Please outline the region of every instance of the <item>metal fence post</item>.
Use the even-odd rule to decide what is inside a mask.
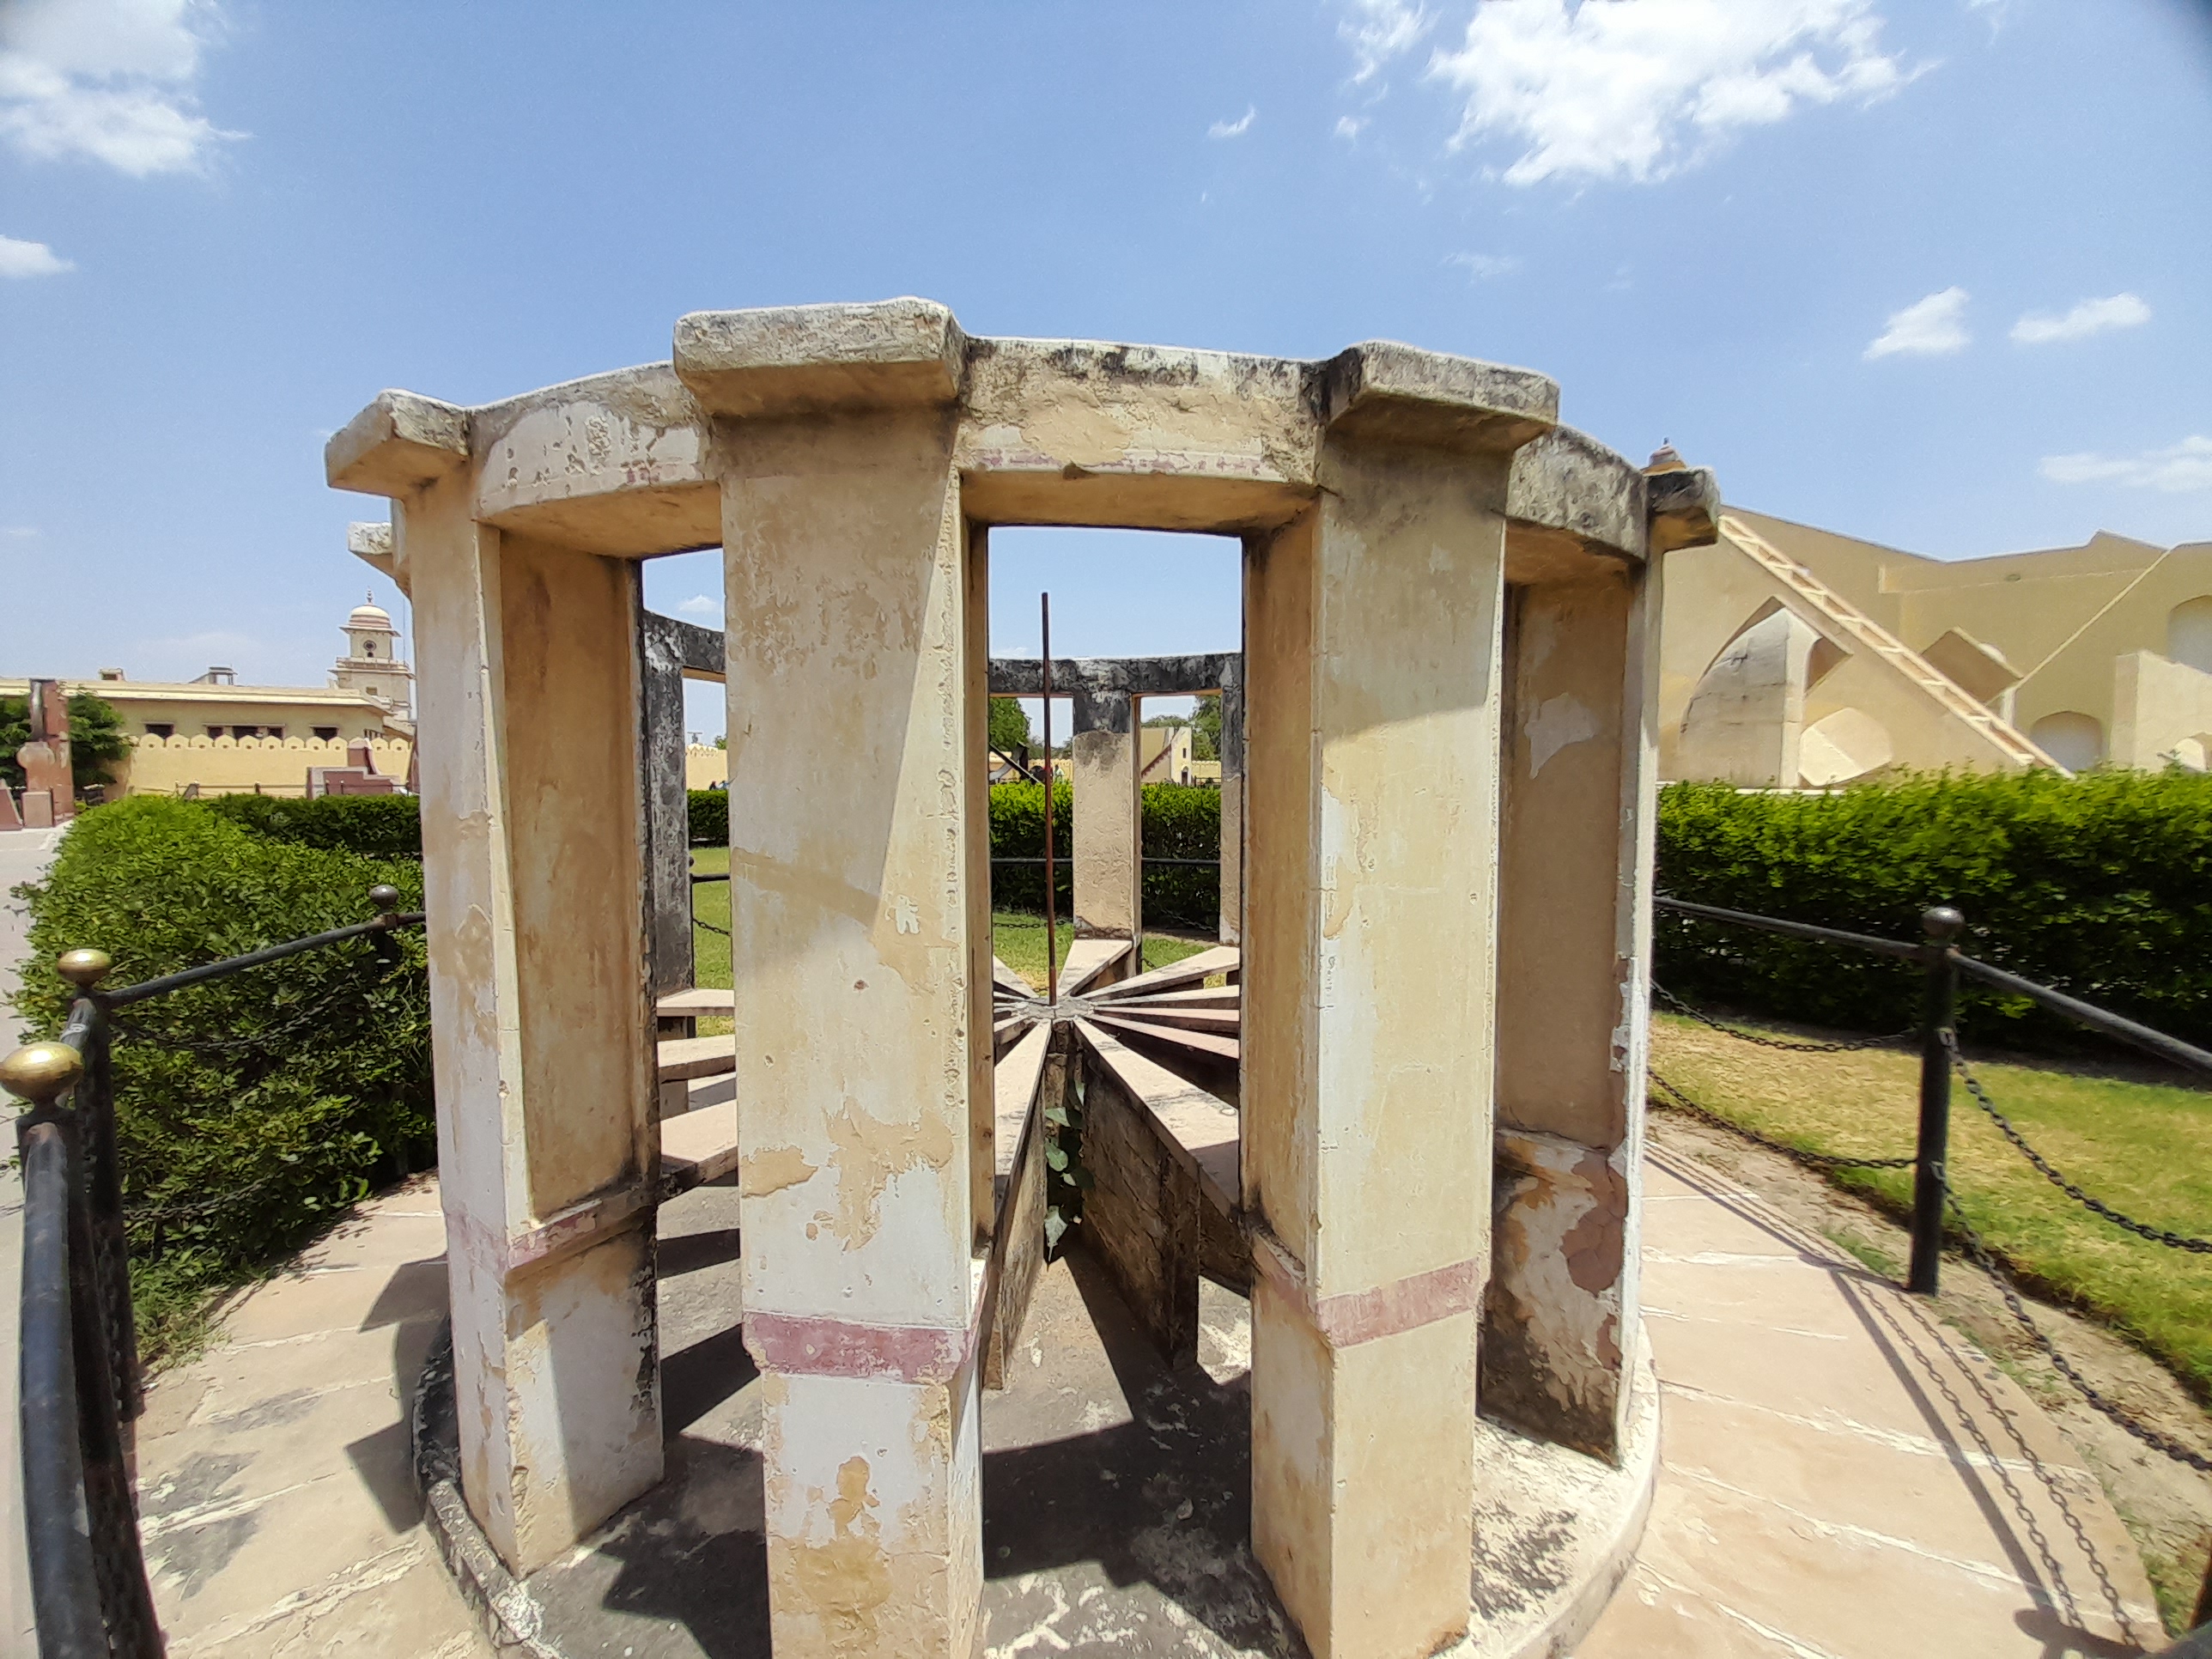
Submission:
[[[1946,1195],[1951,1069],[1948,1039],[1954,1022],[1959,976],[1954,948],[1966,921],[1958,909],[1942,905],[1925,910],[1921,920],[1929,939],[1922,952],[1925,966],[1919,1108],[1908,1290],[1931,1297],[1938,1291]]]

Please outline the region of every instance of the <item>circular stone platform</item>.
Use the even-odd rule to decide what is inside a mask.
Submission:
[[[982,1409],[986,1652],[1078,1651],[1295,1659],[1306,1652],[1249,1548],[1249,1310],[1242,1297],[1208,1282],[1202,1289],[1200,1364],[1169,1371],[1097,1267],[1077,1251],[1047,1271],[1002,1391],[985,1394]],[[663,1209],[661,1312],[668,1475],[568,1556],[519,1583],[505,1571],[469,1514],[459,1491],[449,1346],[441,1343],[424,1368],[413,1408],[416,1461],[432,1536],[499,1652],[538,1656],[630,1653],[632,1659],[767,1659],[769,1650],[757,1382],[737,1324],[736,1192],[709,1186],[675,1199]],[[1631,1563],[1656,1471],[1656,1395],[1647,1364],[1639,1369],[1629,1457],[1619,1470],[1483,1420],[1476,1434],[1480,1500],[1471,1581],[1476,1632],[1450,1652],[1485,1659],[1563,1655],[1587,1629]]]

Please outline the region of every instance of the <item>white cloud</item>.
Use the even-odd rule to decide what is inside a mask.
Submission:
[[[1969,296],[1964,289],[1954,286],[1929,295],[1887,317],[1885,331],[1867,346],[1863,355],[1869,361],[1893,355],[1934,356],[1948,355],[1962,349],[1971,341],[1963,320]]]
[[[1366,118],[1347,116],[1339,117],[1334,128],[1334,136],[1348,140],[1356,140],[1359,133],[1368,124]]]
[[[1896,89],[1908,76],[1899,58],[1877,49],[1881,21],[1869,0],[1486,0],[1474,8],[1460,48],[1436,52],[1428,73],[1450,84],[1465,100],[1455,146],[1498,137],[1526,146],[1502,175],[1507,184],[1526,186],[1551,178],[1621,179],[1644,184],[1666,178],[1736,129],[1778,122],[1802,106],[1874,100]]]
[[[2106,457],[2089,452],[2046,457],[2039,463],[2039,472],[2046,481],[2063,484],[2101,483],[2175,493],[2212,489],[2212,437],[2192,435],[2166,449],[2148,451],[2131,457]]]
[[[2015,343],[2032,344],[2072,342],[2108,331],[2142,325],[2152,319],[2151,308],[2133,293],[2123,293],[2105,298],[2083,300],[2063,314],[2023,313],[2011,330],[2010,337]]]
[[[40,533],[37,526],[24,525],[0,526],[0,537],[10,539],[27,539],[35,538]]]
[[[61,274],[74,269],[72,262],[56,256],[48,244],[0,236],[0,279],[25,278]]]
[[[1461,267],[1468,270],[1471,277],[1479,280],[1509,275],[1518,270],[1522,262],[1517,257],[1478,253],[1462,252],[1448,256],[1445,263]]]
[[[718,597],[702,593],[681,600],[674,608],[684,616],[720,619],[724,615],[725,607],[723,599]]]
[[[1233,121],[1224,119],[1214,121],[1208,128],[1208,137],[1218,140],[1241,137],[1250,129],[1256,117],[1256,106],[1248,106],[1248,109],[1242,117]]]
[[[21,151],[41,159],[86,156],[133,176],[197,170],[219,142],[243,136],[221,131],[198,112],[193,90],[207,34],[219,21],[213,0],[8,0],[0,9],[0,131]]]
[[[1436,20],[1423,6],[1398,0],[1353,0],[1355,16],[1340,24],[1340,34],[1351,45],[1355,59],[1354,82],[1362,85],[1370,82],[1388,62],[1408,51],[1427,33]]]

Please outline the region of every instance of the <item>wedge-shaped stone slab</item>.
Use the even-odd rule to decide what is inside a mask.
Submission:
[[[660,1138],[664,1197],[723,1178],[738,1169],[739,1158],[738,1110],[736,1102],[700,1108],[660,1123]]]
[[[1097,1022],[1086,1020],[1076,1023],[1094,1058],[1146,1111],[1158,1133],[1198,1173],[1202,1194],[1218,1211],[1233,1210],[1239,1193],[1237,1113],[1216,1097],[1127,1047]]]
[[[1236,1038],[1240,1031],[1241,1014],[1235,1009],[1196,1008],[1164,1006],[1146,1003],[1127,1004],[1116,1002],[1095,1006],[1095,1018],[1139,1023],[1150,1026]]]
[[[659,1080],[664,1083],[727,1073],[736,1069],[734,1037],[726,1036],[671,1039],[659,1043]]]
[[[1140,989],[1133,994],[1125,994],[1126,986],[1108,987],[1093,994],[1096,1000],[1109,1000],[1115,1009],[1146,1007],[1242,1011],[1242,988],[1230,985],[1218,988],[1201,987],[1190,989],[1149,992]]]
[[[1171,1045],[1194,1054],[1231,1063],[1241,1063],[1241,1042],[1237,1037],[1174,1028],[1099,1009],[1093,1012],[1093,1019],[1098,1025],[1127,1032],[1151,1042]]]
[[[735,991],[727,988],[696,988],[670,994],[660,998],[656,1006],[657,1013],[662,1018],[732,1015],[735,1009]]]
[[[1127,958],[1134,946],[1127,939],[1079,939],[1071,944],[1059,980],[1058,990],[1063,998],[1082,993],[1106,973]]]
[[[1034,1026],[995,1066],[994,1076],[997,1173],[1003,1177],[1010,1172],[1020,1133],[1042,1074],[1052,1027],[1047,1023]]]
[[[1091,994],[1121,999],[1197,985],[1208,977],[1224,974],[1234,977],[1241,970],[1241,951],[1235,946],[1218,946],[1206,950],[1170,965],[1143,972]]]
[[[672,357],[677,374],[707,410],[717,415],[752,417],[946,404],[957,397],[965,366],[968,343],[948,307],[921,299],[903,298],[883,302],[690,313],[678,321]]]

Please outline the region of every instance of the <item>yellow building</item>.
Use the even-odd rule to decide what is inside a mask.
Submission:
[[[375,772],[404,782],[412,757],[411,671],[399,654],[400,637],[387,612],[371,601],[354,609],[343,626],[349,649],[331,671],[331,685],[308,688],[240,684],[232,668],[216,665],[187,683],[132,681],[117,668],[101,668],[96,680],[67,682],[66,690],[94,691],[116,708],[132,747],[110,779],[110,798],[129,793],[308,793],[310,769],[348,767],[350,745],[366,742]],[[26,696],[28,681],[0,678],[0,695]]]
[[[1889,769],[1979,769],[2204,766],[2212,750],[2212,542],[2161,548],[2101,532],[2082,545],[1962,561],[1939,561],[1748,510],[1729,508],[1717,544],[1670,554],[1666,565],[1660,738],[1662,775],[1782,787],[1822,787]]]

